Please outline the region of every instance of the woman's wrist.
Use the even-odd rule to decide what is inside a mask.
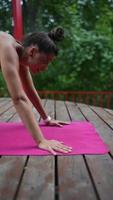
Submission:
[[[43,120],[45,124],[50,122],[52,118],[49,116],[47,116],[47,118]]]
[[[34,138],[38,146],[42,141],[46,140],[47,139],[43,136],[42,137]]]

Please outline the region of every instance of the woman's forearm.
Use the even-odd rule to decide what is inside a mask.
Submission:
[[[15,107],[20,117],[28,130],[32,135],[32,136],[36,142],[36,143],[40,143],[44,138],[44,137],[38,124],[33,113],[31,105],[30,105],[26,99],[19,99],[16,103],[14,102]]]
[[[48,115],[47,114],[42,105],[41,99],[40,98],[36,90],[37,89],[32,89],[34,90],[29,91],[31,90],[27,91],[26,92],[26,93],[29,99],[32,103],[36,109],[40,114],[43,119],[46,119]]]

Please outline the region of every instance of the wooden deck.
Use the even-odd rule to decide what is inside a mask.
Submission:
[[[0,156],[0,200],[85,200],[113,200],[113,111],[103,108],[91,106],[84,104],[76,104],[69,102],[47,100],[43,100],[43,104],[50,115],[57,119],[69,121],[74,120],[88,120],[92,122],[103,139],[109,146],[110,150],[110,153],[103,155],[88,155],[66,156],[37,156]],[[0,121],[18,121],[19,119],[15,109],[12,104],[11,99],[7,98],[0,98]],[[34,108],[34,112],[38,120],[40,120],[40,117]]]

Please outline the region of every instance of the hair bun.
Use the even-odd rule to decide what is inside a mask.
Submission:
[[[59,41],[63,40],[64,36],[64,31],[62,27],[58,27],[54,29],[49,32],[48,35],[53,41]]]

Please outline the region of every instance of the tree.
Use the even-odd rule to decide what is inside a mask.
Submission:
[[[42,0],[23,0],[23,8],[24,28],[25,34],[29,32],[42,31],[48,32],[53,28],[57,26],[62,26],[65,31],[65,37],[64,41],[58,44],[60,50],[59,54],[57,58],[53,63],[49,65],[49,70],[38,75],[33,77],[37,89],[54,90],[112,90],[113,64],[113,22],[113,0],[61,0]],[[4,0],[0,3],[1,19],[4,15],[2,23],[3,30],[10,30],[10,33],[12,28],[11,17],[7,20],[11,11],[11,0]]]

